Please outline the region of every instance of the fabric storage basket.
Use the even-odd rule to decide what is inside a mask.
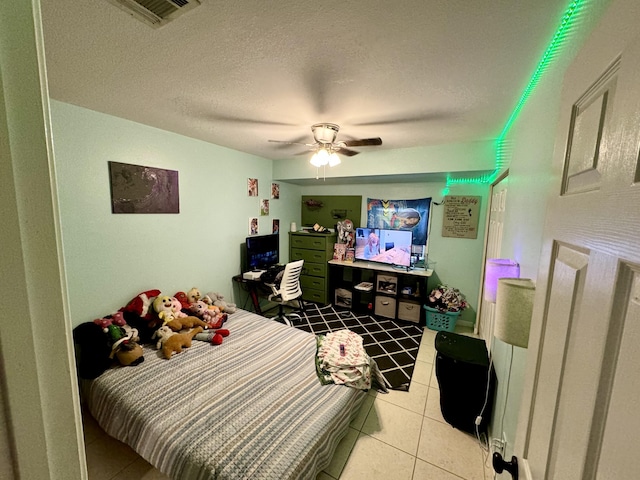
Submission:
[[[457,319],[461,312],[443,312],[425,305],[423,306],[426,311],[426,323],[427,327],[433,330],[452,332],[454,332]]]

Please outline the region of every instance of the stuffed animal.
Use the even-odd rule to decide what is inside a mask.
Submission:
[[[140,364],[144,359],[144,352],[139,344],[140,338],[138,334],[138,330],[126,324],[122,312],[118,312],[105,318],[94,320],[94,323],[102,327],[108,338],[108,342],[111,346],[110,359],[116,358],[121,365],[127,366],[131,365],[134,366]]]
[[[200,299],[190,306],[190,312],[201,318],[205,322],[206,322],[209,328],[214,329],[222,328],[223,323],[227,320],[227,315],[222,313],[218,307],[208,305]]]
[[[111,348],[108,342],[108,338],[103,331],[102,327],[94,322],[86,322],[76,326],[73,330],[73,335],[78,373],[79,377],[83,379],[95,379],[108,369],[111,364],[110,354]]]
[[[192,304],[196,302],[201,299],[201,294],[199,290],[195,287],[192,287],[187,293],[188,304]]]
[[[173,296],[180,302],[182,311],[183,310],[188,310],[190,303],[188,299],[187,295],[185,292],[179,291],[181,292],[175,292],[177,293]]]
[[[182,311],[183,307],[181,302],[175,297],[171,297],[172,301],[172,307],[175,313],[178,318],[183,317],[188,315]]]
[[[180,353],[183,347],[190,347],[192,342],[193,337],[203,331],[201,327],[197,327],[186,333],[178,333],[174,332],[167,326],[163,326],[158,329],[154,335],[158,340],[156,347],[158,349],[162,349],[163,356],[167,359],[170,359],[173,353]]]
[[[118,349],[115,352],[115,357],[121,365],[128,366],[134,366],[138,365],[144,361],[144,352],[141,346],[135,341],[125,341],[120,344]]]
[[[205,296],[212,300],[211,304],[220,308],[224,312],[230,314],[236,312],[238,306],[234,303],[226,302],[223,295],[219,293],[214,292],[210,292]]]
[[[125,326],[126,322],[123,315],[123,312],[119,311],[115,313],[103,318],[94,320],[94,322],[102,328],[104,333],[108,333],[109,329],[112,325],[119,326]]]
[[[153,315],[152,304],[155,298],[161,294],[160,290],[153,289],[141,293],[132,299],[126,306],[121,308],[121,311],[134,314],[146,320],[153,320]]]
[[[354,233],[354,227],[352,221],[348,219],[343,220],[345,221],[339,221],[337,224],[338,235],[337,237],[338,243],[342,244],[346,244],[347,248],[353,248],[355,242]]]
[[[193,339],[207,342],[213,345],[219,345],[223,342],[223,338],[228,336],[230,332],[226,329],[219,329],[214,331],[212,330],[206,331],[208,332],[198,333]]]
[[[137,330],[124,323],[124,319],[118,315],[110,315],[110,316],[81,324],[74,328],[73,335],[77,359],[78,371],[80,378],[93,379],[99,376],[112,365],[114,357],[122,366],[134,366],[140,364],[144,359],[144,353],[139,343]]]
[[[210,328],[208,323],[194,316],[188,316],[177,318],[170,313],[165,315],[163,311],[164,322],[163,326],[167,326],[173,331],[178,332],[184,329],[196,327],[200,327],[203,329],[208,329]]]
[[[165,316],[169,313],[173,315],[175,318],[186,317],[187,315],[181,311],[181,305],[179,301],[174,297],[166,296],[158,296],[153,302],[153,307],[154,311],[158,314],[158,317],[164,320],[159,314],[164,313]]]

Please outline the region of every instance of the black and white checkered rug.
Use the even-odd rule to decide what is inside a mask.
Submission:
[[[306,303],[305,312],[299,312],[302,319],[291,322],[294,327],[319,335],[346,328],[360,335],[363,339],[363,344],[368,355],[374,359],[390,387],[395,390],[408,391],[418,353],[423,331],[421,327],[408,323],[362,315],[358,316],[350,311],[335,310],[332,305],[321,307],[315,304]]]

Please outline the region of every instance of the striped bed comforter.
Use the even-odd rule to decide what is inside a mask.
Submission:
[[[89,411],[108,434],[129,445],[151,464],[174,479],[314,479],[317,473],[328,466],[336,446],[365,397],[365,392],[344,386],[320,384],[315,369],[316,342],[314,335],[266,319],[255,314],[240,310],[229,317],[225,325],[231,333],[219,347],[195,340],[191,347],[167,360],[151,347],[145,347],[145,360],[140,366],[111,368],[95,380],[85,382],[83,390]]]

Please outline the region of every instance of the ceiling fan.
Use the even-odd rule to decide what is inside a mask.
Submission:
[[[319,167],[326,165],[333,166],[339,164],[340,160],[336,154],[339,153],[348,156],[353,156],[358,154],[359,152],[346,147],[377,146],[382,144],[381,138],[377,137],[373,138],[339,141],[335,141],[340,128],[339,125],[331,123],[319,123],[311,126],[314,139],[314,143],[305,143],[273,140],[269,140],[269,142],[281,143],[295,145],[303,145],[315,152],[311,160],[312,165]]]

